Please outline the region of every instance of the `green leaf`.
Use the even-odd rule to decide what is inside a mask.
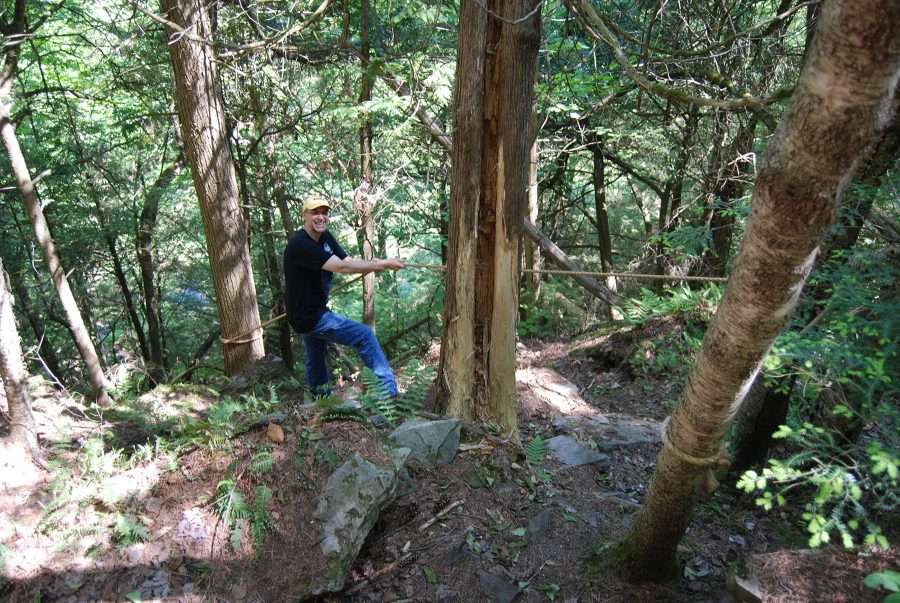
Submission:
[[[543,593],[550,601],[554,601],[560,593],[560,586],[555,583],[549,583],[536,587],[536,590]]]
[[[864,579],[864,585],[870,588],[883,588],[894,593],[900,591],[900,572],[889,570],[883,571],[870,574]]]
[[[520,527],[511,530],[511,534],[514,536],[519,537],[524,537],[526,533],[526,529],[522,527]]]
[[[436,573],[432,568],[428,566],[424,566],[422,571],[425,578],[429,585],[436,585],[438,582],[438,577]]]

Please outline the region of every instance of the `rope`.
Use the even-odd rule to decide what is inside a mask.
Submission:
[[[710,467],[718,462],[721,455],[717,452],[715,455],[706,457],[696,457],[685,452],[673,444],[669,436],[669,431],[671,415],[663,421],[661,428],[661,438],[664,447],[668,447],[671,452],[678,458],[686,463],[701,467]]]
[[[654,280],[709,282],[727,282],[727,277],[679,276],[615,272],[580,271],[553,269],[523,269],[523,272],[568,275],[577,275]],[[250,343],[260,338],[263,334],[247,339],[240,339],[247,335],[263,328],[285,317],[287,315],[283,313],[262,323],[257,327],[244,332],[233,338],[219,337],[223,344],[241,344]],[[405,268],[426,269],[441,271],[445,270],[445,266],[440,264],[405,263]],[[364,277],[362,274],[334,288],[331,292],[336,292],[348,286]]]
[[[286,313],[282,313],[260,324],[259,326],[241,333],[233,338],[219,337],[220,341],[225,345],[234,344],[243,344],[250,343],[262,337],[262,330],[267,326],[281,319],[286,317]],[[333,288],[332,293],[339,291],[366,276],[361,274]],[[258,330],[260,331],[260,335],[247,339],[242,338]]]
[[[619,272],[608,272],[586,271],[551,269],[523,269],[523,272],[568,275],[579,275],[653,280],[689,281],[706,282],[725,282],[729,279],[725,277],[681,276],[676,276]],[[444,270],[445,266],[438,264],[417,264],[407,263],[406,268],[419,268],[437,270]]]

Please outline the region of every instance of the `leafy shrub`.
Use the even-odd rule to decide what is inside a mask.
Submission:
[[[900,365],[897,361],[900,336],[900,305],[895,284],[900,280],[900,265],[882,260],[881,253],[863,246],[827,265],[810,283],[816,294],[797,313],[794,326],[778,338],[766,363],[767,374],[790,389],[791,401],[787,423],[774,434],[786,443],[781,459],[772,460],[762,472],[745,472],[738,485],[747,492],[757,494],[757,503],[767,509],[793,501],[800,504],[811,547],[822,545],[837,535],[848,548],[862,542],[887,546],[887,541],[878,524],[895,520],[900,498],[898,491],[898,463],[900,459],[900,414],[896,402],[900,395]]]

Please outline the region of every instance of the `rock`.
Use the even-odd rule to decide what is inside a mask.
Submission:
[[[647,444],[659,443],[661,439],[661,422],[610,416],[584,417],[571,416],[569,417],[557,417],[553,422],[554,428],[561,433],[570,433],[594,440],[599,451],[607,451],[622,448],[627,448]]]
[[[547,448],[551,453],[555,457],[562,463],[569,466],[577,466],[587,464],[595,463],[607,460],[607,455],[589,449],[583,446],[570,436],[556,436],[547,441]]]
[[[763,597],[759,583],[754,579],[743,579],[736,575],[729,575],[726,581],[726,590],[737,601],[741,603],[762,603]]]
[[[551,509],[545,509],[542,512],[530,519],[527,528],[527,533],[529,542],[532,542],[544,534],[550,525],[550,520],[552,513]]]
[[[311,588],[310,595],[342,590],[349,569],[359,552],[366,537],[383,509],[395,499],[398,481],[396,467],[378,467],[357,454],[338,468],[328,479],[324,493],[320,497],[314,516],[322,522],[322,533],[320,541],[320,548],[327,561],[328,567],[326,571]],[[409,451],[400,451],[395,458],[395,465],[404,461]]]
[[[411,450],[410,458],[420,463],[440,465],[452,462],[458,449],[462,421],[458,419],[445,419],[447,420],[428,421],[414,420],[406,422],[395,429],[389,436],[392,441],[399,446],[406,447]]]
[[[281,426],[275,423],[269,423],[266,432],[266,437],[272,442],[276,444],[280,444],[284,442],[285,438],[284,432]]]
[[[493,601],[500,603],[511,603],[518,594],[520,589],[506,578],[480,570],[477,573],[481,591]]]

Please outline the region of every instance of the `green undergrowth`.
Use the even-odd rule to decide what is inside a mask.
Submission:
[[[737,484],[764,509],[785,509],[806,532],[808,546],[817,547],[836,540],[848,549],[866,545],[889,546],[885,526],[896,525],[900,514],[900,394],[900,303],[895,283],[900,282],[900,264],[886,260],[860,242],[852,252],[842,252],[811,278],[809,286],[820,295],[807,295],[794,317],[792,325],[777,339],[765,364],[768,387],[779,388],[791,397],[786,423],[774,434],[780,444],[777,454],[765,467],[746,472]]]
[[[692,289],[686,286],[666,288],[662,296],[644,287],[639,297],[628,300],[624,308],[625,323],[640,328],[644,327],[657,333],[639,342],[634,348],[627,363],[641,374],[655,377],[682,378],[686,376],[700,347],[709,321],[721,299],[723,288],[719,285],[708,285],[701,289]],[[655,323],[659,328],[652,328]]]

